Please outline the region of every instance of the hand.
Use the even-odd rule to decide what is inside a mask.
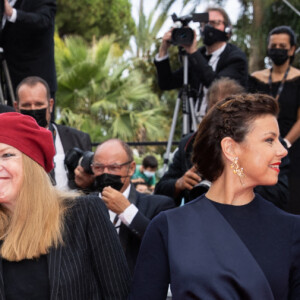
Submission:
[[[162,57],[167,55],[168,48],[170,47],[171,43],[172,36],[172,32],[174,28],[171,28],[170,30],[165,33],[162,39],[162,42],[159,51],[159,57]]]
[[[90,187],[93,183],[95,179],[95,177],[93,174],[89,174],[84,171],[83,167],[79,165],[76,168],[74,171],[75,177],[75,182],[77,186],[84,189]]]
[[[145,180],[142,178],[134,178],[136,179],[131,179],[131,182],[134,183],[145,183]]]
[[[108,209],[118,214],[123,213],[126,208],[130,206],[130,203],[128,199],[120,192],[116,190],[109,186],[104,188],[101,195],[102,195],[102,199],[105,203]]]
[[[187,46],[188,45],[181,45],[185,50],[188,54],[192,54],[198,50],[197,43],[197,37],[196,32],[197,31],[193,30],[194,34],[194,38],[192,44]]]
[[[5,15],[9,17],[11,17],[13,12],[13,8],[12,7],[8,2],[8,0],[5,0],[4,3],[4,15]]]
[[[198,174],[195,167],[194,166],[188,170],[185,174],[176,181],[175,186],[176,194],[178,194],[184,190],[186,189],[191,190],[195,185],[199,183],[202,179]]]

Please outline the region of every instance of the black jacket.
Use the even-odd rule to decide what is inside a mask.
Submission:
[[[87,300],[112,299],[117,300],[126,299],[129,291],[130,279],[130,275],[122,249],[117,235],[107,215],[106,207],[98,197],[89,197],[78,198],[75,203],[68,212],[64,224],[64,245],[57,248],[51,248],[47,256],[48,266],[48,273],[50,285],[50,300]],[[0,300],[5,300],[4,290],[2,265],[0,260]]]
[[[56,0],[17,0],[14,7],[17,11],[17,18],[15,23],[7,21],[2,31],[1,40],[1,46],[4,50],[4,57],[7,62],[14,90],[20,81],[29,76],[38,76],[44,79],[48,84],[52,95],[56,92],[57,86],[54,57],[54,25],[56,10]]]
[[[162,211],[170,209],[176,207],[173,199],[165,196],[157,195],[149,195],[140,193],[136,191],[132,184],[131,186],[128,200],[138,208],[138,212],[129,227],[122,223],[120,227],[119,236],[127,261],[130,270],[133,275],[133,273],[138,254],[142,239],[148,225],[153,218]]]

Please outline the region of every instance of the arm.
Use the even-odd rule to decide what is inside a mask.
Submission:
[[[170,280],[167,247],[167,222],[165,216],[161,214],[151,222],[143,239],[140,250],[135,270],[133,282],[129,299],[132,300],[165,300],[167,296],[167,291]]]
[[[185,188],[190,188],[191,190],[193,184],[197,184],[201,179],[192,167],[192,164],[190,158],[191,146],[193,142],[194,133],[186,136],[180,141],[178,149],[174,156],[173,161],[170,165],[168,170],[156,185],[155,190],[155,194],[160,194],[165,195],[171,197],[175,200],[176,204],[179,205],[183,196],[184,196]]]
[[[112,299],[117,300],[126,299],[129,291],[130,275],[124,254],[114,227],[105,213],[106,209],[104,204],[98,197],[94,197],[88,208],[89,212],[88,226],[87,231],[93,269],[101,291],[103,299]]]
[[[298,108],[297,115],[297,120],[294,124],[290,130],[284,138],[285,139],[289,141],[292,145],[300,136],[300,108]]]
[[[139,208],[139,210],[129,226],[128,226],[130,230],[141,238],[143,238],[145,232],[151,220],[161,212],[175,207],[175,204],[172,198],[163,196],[149,195],[141,195],[141,193],[137,201],[137,205]]]
[[[24,10],[17,9],[17,15],[16,24],[19,23],[27,29],[35,31],[46,29],[50,27],[54,26],[54,20],[56,12],[56,0],[42,0],[40,1],[27,1],[30,3],[30,7],[28,9]]]
[[[181,198],[182,198],[183,194],[177,195],[175,193],[175,186],[177,179],[181,177],[184,173],[187,170],[183,170],[181,155],[181,151],[183,151],[183,149],[179,144],[179,147],[175,153],[173,160],[173,162],[169,165],[169,169],[167,171],[163,176],[158,182],[155,187],[155,194],[164,195],[171,197],[176,201],[180,202]]]
[[[213,71],[212,67],[208,63],[199,50],[189,55],[189,60],[191,67],[197,75],[200,81],[207,87],[217,78],[226,77],[237,80],[244,86],[246,85],[248,73],[248,70],[246,57],[242,51],[236,48],[234,48],[231,50],[225,48],[225,49],[221,55],[217,66],[217,70]],[[231,47],[231,44],[227,44],[226,48],[227,47]]]

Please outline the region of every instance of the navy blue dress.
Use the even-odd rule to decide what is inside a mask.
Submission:
[[[283,212],[257,194],[252,202],[246,205],[238,206],[220,204],[209,200],[203,195],[182,207],[160,213],[149,225],[143,240],[135,271],[130,299],[157,300],[165,300],[170,282],[173,299],[234,300],[293,300],[300,299],[300,217]]]

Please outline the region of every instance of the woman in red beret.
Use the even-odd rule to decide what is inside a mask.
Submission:
[[[39,127],[33,118],[19,113],[5,113],[0,115],[0,234],[1,241],[0,248],[0,299],[28,299],[32,300],[55,299],[71,300],[102,299],[126,299],[130,281],[130,277],[125,258],[115,231],[106,214],[104,204],[96,197],[80,197],[76,194],[58,191],[52,185],[47,173],[53,168],[53,158],[55,151],[51,133],[46,129]]]

